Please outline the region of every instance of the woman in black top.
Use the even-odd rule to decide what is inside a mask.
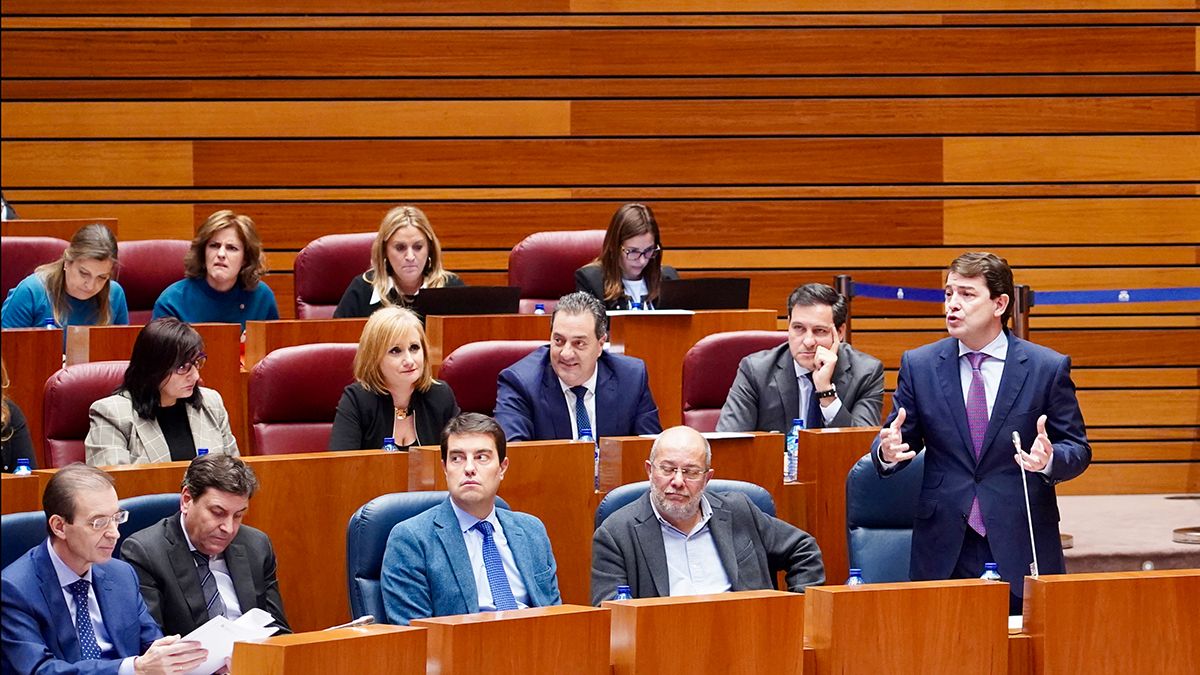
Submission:
[[[609,310],[631,309],[633,302],[641,302],[643,309],[652,309],[659,297],[661,279],[679,279],[674,268],[661,265],[662,244],[658,225],[651,209],[644,204],[632,203],[619,207],[609,224],[600,257],[575,272],[576,288],[600,299]]]
[[[442,429],[460,411],[449,385],[434,379],[428,357],[428,344],[420,319],[410,310],[389,306],[372,314],[364,328],[354,362],[355,383],[346,387],[337,408],[329,445],[329,450],[352,450],[381,448],[386,437],[392,437],[401,449],[414,445],[431,445],[439,443]]]
[[[408,307],[422,288],[452,287],[465,285],[459,277],[443,268],[440,244],[425,214],[418,207],[402,206],[391,210],[384,217],[372,247],[372,268],[353,279],[334,312],[334,318],[366,317],[382,307]]]
[[[0,359],[0,376],[2,376],[2,404],[0,440],[0,454],[2,454],[3,472],[10,473],[16,469],[18,459],[28,459],[31,469],[37,468],[30,434],[22,411],[8,397],[9,380],[4,362]]]

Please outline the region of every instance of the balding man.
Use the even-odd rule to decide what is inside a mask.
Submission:
[[[646,467],[651,486],[647,495],[611,514],[594,533],[591,596],[594,605],[613,597],[618,585],[629,585],[635,598],[701,594],[775,588],[776,571],[785,571],[788,589],[794,592],[825,582],[822,555],[813,536],[758,509],[745,495],[737,492],[706,493],[705,488],[713,475],[710,444],[700,433],[683,425],[665,431],[654,441]]]

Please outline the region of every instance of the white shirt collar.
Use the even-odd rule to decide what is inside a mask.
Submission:
[[[793,358],[792,361],[796,375],[798,379],[807,375],[813,371],[802,366]]]
[[[591,375],[582,385],[586,387],[589,393],[595,394],[599,367],[599,362],[598,359]],[[573,388],[558,378],[560,386],[565,395]]]
[[[712,516],[712,508],[705,494],[701,492],[700,503],[700,508],[701,518],[691,532],[685,533],[677,528],[663,517],[659,511],[652,496],[651,495],[650,501],[654,514],[662,526],[671,528],[687,537],[696,532],[699,532],[708,522]]]
[[[1007,332],[1002,329],[998,335],[990,342],[980,350],[973,350],[968,347],[960,340],[958,344],[959,348],[959,357],[977,351],[985,354],[992,358],[1002,362],[1006,360],[1009,343]]]
[[[380,302],[381,298],[377,287],[371,282],[372,294],[368,304],[372,305]],[[386,280],[387,294],[391,294],[396,289],[393,278],[389,275]],[[427,280],[423,280],[422,284],[420,288],[427,288]]]
[[[60,557],[52,544],[52,539],[48,536],[45,543],[60,586],[65,587],[70,585],[82,578],[92,583],[92,570],[90,564],[87,571],[82,576],[75,573]]]
[[[187,544],[189,551],[193,552],[198,550],[192,543],[188,534],[186,527],[186,523],[184,519],[184,515],[180,513],[179,517],[181,529],[184,535],[186,544]]]
[[[476,517],[462,509],[455,503],[453,499],[449,499],[463,535],[473,528],[481,519]],[[500,529],[500,525],[497,519],[495,505],[486,518],[482,519],[491,523],[494,529]]]

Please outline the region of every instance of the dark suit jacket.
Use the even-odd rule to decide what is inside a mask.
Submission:
[[[1065,572],[1058,527],[1059,515],[1054,484],[1079,476],[1090,463],[1091,452],[1070,374],[1070,358],[1008,334],[1009,344],[1003,373],[978,462],[974,458],[959,370],[958,340],[950,337],[903,354],[892,408],[907,410],[901,435],[912,451],[925,450],[925,472],[914,524],[910,573],[913,580],[947,579],[952,573],[963,543],[968,511],[977,492],[991,550],[1003,579],[1012,580],[1012,591],[1020,597],[1032,557],[1021,482],[1023,473],[1028,488],[1040,572],[1046,575]],[[1047,415],[1046,429],[1053,446],[1052,476],[1022,472],[1013,459],[1012,431],[1019,431],[1025,449],[1036,439],[1036,422],[1041,414]],[[882,476],[907,467],[907,461],[887,472],[873,449],[872,456]],[[885,424],[890,424],[896,415],[894,411]]]
[[[776,587],[776,571],[784,570],[789,591],[802,592],[806,586],[823,584],[825,579],[822,555],[813,537],[802,530],[762,512],[743,494],[735,492],[714,493],[704,492],[713,511],[709,526],[720,559],[733,591],[772,589]],[[648,491],[643,497],[611,514],[594,532],[591,583],[591,601],[597,606],[604,600],[613,598],[618,585],[629,585],[635,598],[661,597],[670,596],[670,580],[660,521],[655,516]]]
[[[382,447],[383,439],[393,435],[395,415],[390,395],[373,393],[356,382],[346,387],[337,408],[329,443],[329,450],[348,450],[377,449]],[[447,384],[436,380],[427,392],[414,391],[410,402],[415,418],[417,441],[414,445],[437,445],[445,425],[460,412],[453,393]]]
[[[793,358],[786,342],[778,347],[748,355],[741,360],[736,377],[722,409],[717,425],[717,431],[776,431],[788,434],[793,419],[804,417],[799,412],[799,392]],[[853,349],[849,344],[840,343],[833,379],[842,408],[826,427],[880,426],[883,393],[883,365],[878,359]]]
[[[209,620],[196,566],[184,536],[178,513],[130,536],[122,545],[122,557],[135,568],[140,579],[141,591],[150,612],[168,634],[186,635]],[[242,613],[256,607],[272,614],[281,632],[290,632],[279,593],[276,575],[276,558],[269,539],[264,532],[243,524],[225,551],[225,560],[232,578]]]
[[[499,374],[495,418],[504,429],[508,440],[548,440],[573,438],[571,422],[564,393],[549,361],[549,346],[537,349]],[[599,429],[593,429],[596,438],[602,437],[660,433],[662,429],[657,408],[648,385],[648,376],[644,362],[639,359],[603,352],[598,360],[595,406]]]
[[[93,588],[101,610],[103,622],[118,658],[110,660],[82,660],[78,637],[44,541],[4,569],[0,577],[0,673],[49,675],[58,673],[99,674],[116,674],[123,658],[142,654],[162,634],[138,591],[138,576],[127,563],[115,559],[92,567]]]
[[[597,264],[588,264],[575,271],[576,291],[584,291],[605,302],[606,309],[613,310],[625,310],[630,309],[630,299],[626,294],[613,301],[605,301],[603,274],[602,268]],[[664,265],[661,269],[661,280],[675,280],[679,278],[677,271],[672,267]]]
[[[381,586],[388,623],[407,625],[411,619],[479,612],[478,593],[465,542],[455,513],[448,498],[437,506],[396,525],[390,533],[381,568]],[[544,525],[534,516],[497,508],[496,513],[528,594],[531,607],[559,605],[561,601],[556,574],[556,563]]]
[[[371,302],[373,291],[373,285],[365,280],[363,275],[357,275],[350,283],[334,311],[333,318],[345,318],[368,317],[382,306],[382,301]],[[457,287],[466,285],[456,274],[449,272],[445,287]],[[392,299],[398,303],[400,298],[396,295]]]

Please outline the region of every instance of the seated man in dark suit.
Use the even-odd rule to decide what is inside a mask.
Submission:
[[[532,515],[495,508],[495,497],[509,465],[503,429],[492,418],[475,413],[464,413],[451,420],[441,436],[441,455],[450,498],[425,512],[395,525],[389,536],[380,573],[387,623],[407,625],[412,619],[561,604],[554,557],[544,525]]]
[[[178,634],[164,638],[138,591],[137,575],[128,564],[111,558],[119,535],[118,525],[128,519],[128,512],[120,511],[112,477],[100,470],[77,462],[58,471],[49,481],[42,496],[49,537],[0,572],[0,673],[158,674],[186,672],[204,662],[208,653],[197,642],[179,640]]]
[[[590,430],[592,438],[658,433],[661,429],[657,407],[650,392],[645,364],[639,359],[608,353],[604,349],[607,338],[607,315],[603,303],[586,292],[575,292],[561,298],[552,316],[551,345],[536,350],[499,374],[495,416],[510,440],[531,440],[578,439],[582,428]]]
[[[208,453],[193,460],[183,477],[180,512],[130,536],[122,548],[122,556],[138,572],[143,596],[151,613],[167,632],[186,634],[220,614],[233,620],[255,607],[270,613],[281,632],[290,632],[278,590],[275,555],[267,534],[241,523],[259,483],[251,468],[235,456]]]
[[[810,283],[796,288],[788,298],[789,329],[787,344],[745,356],[740,363],[736,378],[723,407],[717,425],[717,431],[790,431],[794,419],[803,419],[807,428],[880,426],[883,392],[883,366],[879,360],[855,349],[843,342],[847,312],[846,298],[826,284]]]
[[[593,534],[591,598],[594,605],[613,598],[618,585],[629,585],[635,598],[689,595],[775,588],[776,571],[784,570],[789,590],[796,592],[825,581],[822,555],[813,536],[758,509],[743,493],[731,492],[716,494],[704,491],[713,474],[709,442],[699,433],[684,425],[664,431],[655,441],[645,466],[651,485],[647,495],[611,514]]]

